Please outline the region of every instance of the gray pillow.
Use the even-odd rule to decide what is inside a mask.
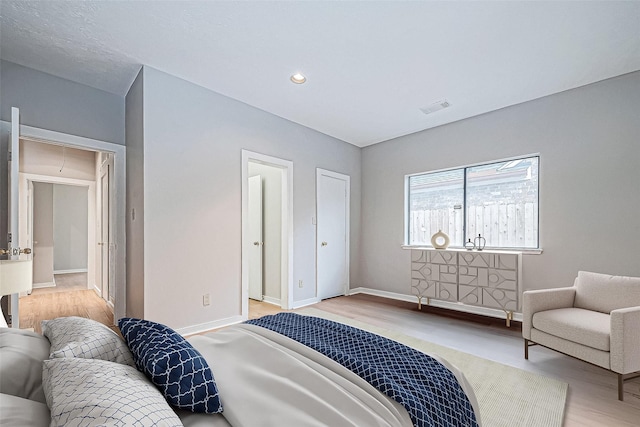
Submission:
[[[41,322],[43,334],[51,341],[50,358],[75,357],[89,359],[97,359],[115,362],[128,365],[135,366],[132,354],[123,339],[112,330],[100,323],[90,319],[79,317],[64,317],[51,320],[46,320]]]
[[[46,404],[23,398],[6,394],[0,393],[0,425],[4,427],[23,427],[28,426],[35,427],[39,426],[48,427],[50,423],[50,414]]]
[[[45,397],[42,388],[42,362],[49,357],[50,349],[49,341],[44,337],[34,332],[12,328],[0,328],[0,393],[21,397],[44,403]]]
[[[140,372],[130,366],[106,361],[77,358],[58,358],[44,361],[43,372],[43,385],[47,403],[51,413],[51,426],[119,425],[124,426],[182,426],[181,421],[155,386]]]

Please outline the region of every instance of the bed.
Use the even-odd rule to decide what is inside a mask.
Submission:
[[[103,325],[83,318],[60,318],[43,324],[43,336],[31,332],[0,328],[0,424],[8,426],[71,425],[248,426],[408,426],[416,425],[480,426],[478,404],[472,389],[463,374],[444,360],[426,355],[385,338],[328,320],[289,313],[282,313],[225,328],[213,333],[184,339],[165,326],[138,319],[121,319],[119,323],[125,340]]]

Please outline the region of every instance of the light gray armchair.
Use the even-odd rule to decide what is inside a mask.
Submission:
[[[618,399],[623,401],[623,381],[640,376],[640,278],[610,275],[580,271],[572,287],[527,291],[523,295],[523,321],[522,328],[525,358],[528,359],[528,351],[530,346],[538,344],[612,371],[618,375]]]

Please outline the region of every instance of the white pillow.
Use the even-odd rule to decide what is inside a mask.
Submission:
[[[123,339],[105,325],[90,319],[79,317],[63,317],[52,320],[46,320],[41,322],[43,334],[51,341],[50,358],[75,357],[89,359],[99,359],[128,365],[135,366],[132,354]]]
[[[183,426],[180,420],[159,391],[143,374],[132,367],[107,361],[78,358],[60,358],[43,361],[43,386],[47,403],[51,412],[51,426],[84,426],[107,425],[136,426]]]

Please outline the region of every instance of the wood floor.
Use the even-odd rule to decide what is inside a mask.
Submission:
[[[41,321],[53,319],[59,317],[74,316],[90,318],[117,330],[113,325],[113,313],[105,301],[97,295],[95,291],[87,288],[86,281],[86,273],[55,275],[56,287],[33,289],[31,295],[20,298],[20,328],[30,328],[41,334]]]
[[[320,302],[312,307],[381,327],[394,330],[414,337],[449,347],[485,358],[567,382],[569,386],[564,425],[569,427],[598,426],[640,427],[640,378],[625,382],[625,402],[617,401],[617,383],[616,376],[605,370],[538,346],[530,348],[529,361],[524,360],[520,326],[517,322],[508,329],[501,320],[461,315],[451,311],[426,307],[420,312],[415,304],[364,295],[334,298]],[[112,326],[112,313],[103,300],[92,290],[53,292],[33,292],[32,296],[20,298],[21,328],[32,327],[38,332],[40,320],[50,318],[73,315],[91,318]],[[278,307],[271,304],[249,301],[250,319],[283,311]]]

